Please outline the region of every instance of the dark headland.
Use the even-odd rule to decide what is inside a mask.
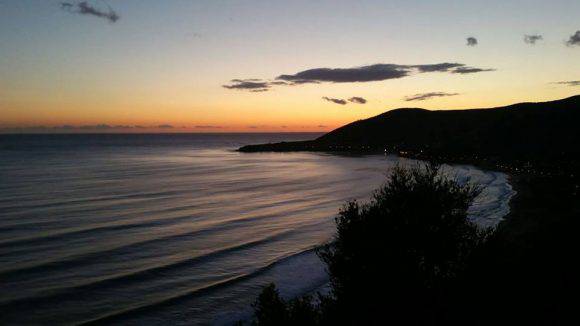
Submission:
[[[580,227],[580,164],[580,95],[560,100],[538,103],[523,103],[502,107],[485,109],[432,111],[414,108],[393,110],[371,118],[350,123],[311,141],[277,143],[245,146],[239,149],[243,152],[288,151],[303,151],[385,153],[443,163],[468,163],[485,168],[507,172],[517,193],[510,203],[511,211],[482,249],[470,258],[466,270],[453,286],[444,291],[452,299],[440,301],[441,306],[434,310],[437,317],[427,323],[416,323],[422,325],[555,325],[574,324],[571,319],[578,319],[575,301],[570,299],[577,294],[580,287],[576,248],[580,247],[580,241],[577,233]],[[363,299],[370,303],[370,313],[352,317],[358,320],[365,317],[372,321],[397,319],[384,312],[387,295],[370,291],[356,297],[356,301]],[[434,311],[411,305],[418,316],[428,315]]]
[[[559,164],[567,170],[573,169],[580,156],[580,95],[554,101],[534,103],[522,103],[501,107],[482,109],[448,110],[438,110],[434,111],[416,108],[404,108],[388,111],[377,116],[348,124],[311,141],[290,142],[250,145],[239,148],[240,152],[293,151],[361,152],[385,152],[407,157],[448,162],[462,162],[504,170],[509,166],[520,169],[549,166],[549,171]]]

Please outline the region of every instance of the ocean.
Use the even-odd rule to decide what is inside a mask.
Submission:
[[[275,281],[284,297],[291,297],[324,289],[328,280],[323,266],[313,249],[330,240],[334,233],[334,218],[344,202],[353,199],[366,200],[385,180],[386,173],[397,164],[416,164],[410,160],[388,155],[341,155],[325,153],[241,153],[234,150],[246,144],[312,139],[319,135],[310,133],[280,134],[206,134],[0,135],[0,324],[44,324],[73,325],[89,323],[136,325],[227,325],[251,315],[251,303],[264,285]],[[471,180],[486,187],[470,211],[470,218],[481,226],[495,226],[509,211],[508,201],[514,193],[505,174],[483,170],[470,166],[444,166],[445,172],[463,181]]]

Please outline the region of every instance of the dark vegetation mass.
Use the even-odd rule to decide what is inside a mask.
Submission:
[[[481,190],[477,185],[462,184],[441,172],[438,166],[430,164],[408,168],[398,167],[392,172],[386,184],[377,191],[368,203],[349,202],[340,211],[336,219],[337,232],[333,241],[319,249],[318,254],[327,267],[331,283],[331,293],[283,300],[273,283],[265,288],[254,304],[254,325],[556,325],[568,324],[576,318],[575,301],[571,299],[578,289],[575,249],[579,245],[573,232],[578,229],[579,205],[577,189],[571,189],[569,180],[550,177],[529,179],[521,176],[515,180],[523,190],[511,204],[517,210],[495,229],[481,230],[467,219],[467,209]]]
[[[437,166],[427,166],[422,168],[396,168],[385,185],[377,191],[369,203],[362,205],[356,202],[350,202],[341,210],[336,220],[337,228],[336,240],[319,251],[319,255],[326,264],[331,278],[336,322],[345,321],[370,323],[388,307],[391,320],[436,319],[434,314],[443,294],[442,290],[464,269],[466,260],[474,249],[486,239],[486,232],[478,230],[467,218],[467,209],[479,192],[477,187],[462,185],[440,174]],[[419,307],[423,314],[415,314]],[[372,316],[371,320],[365,320],[367,316]]]
[[[468,184],[460,184],[455,180],[444,175],[435,164],[408,168],[396,167],[386,184],[376,191],[369,203],[349,202],[341,209],[336,219],[337,232],[334,241],[319,249],[318,254],[326,265],[330,277],[332,292],[328,295],[320,295],[316,298],[306,296],[287,302],[281,299],[273,284],[265,288],[254,305],[256,325],[310,325],[371,324],[375,322],[402,321],[411,324],[437,321],[445,317],[440,315],[448,300],[446,291],[464,273],[468,260],[476,249],[480,247],[490,235],[489,231],[479,229],[467,219],[467,210],[480,191],[479,187]]]

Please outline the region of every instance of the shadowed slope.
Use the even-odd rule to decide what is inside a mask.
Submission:
[[[413,108],[396,109],[371,118],[354,122],[339,128],[311,141],[253,145],[240,148],[242,152],[307,150],[316,151],[346,151],[353,150],[376,151],[406,151],[445,154],[477,154],[507,158],[562,158],[578,157],[580,150],[574,145],[580,142],[580,134],[577,130],[580,119],[580,95],[556,101],[536,103],[523,103],[497,108],[461,110],[441,110],[435,111]]]

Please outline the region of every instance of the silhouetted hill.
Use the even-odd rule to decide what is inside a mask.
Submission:
[[[245,146],[239,149],[244,152],[267,151],[294,151],[298,150],[317,151],[383,151],[422,154],[478,156],[525,159],[567,159],[578,157],[580,152],[580,134],[579,130],[580,118],[580,95],[560,100],[537,103],[522,103],[496,108],[460,110],[441,110],[433,111],[415,108],[407,108],[392,110],[371,118],[354,122],[339,128],[311,141],[280,143]]]

